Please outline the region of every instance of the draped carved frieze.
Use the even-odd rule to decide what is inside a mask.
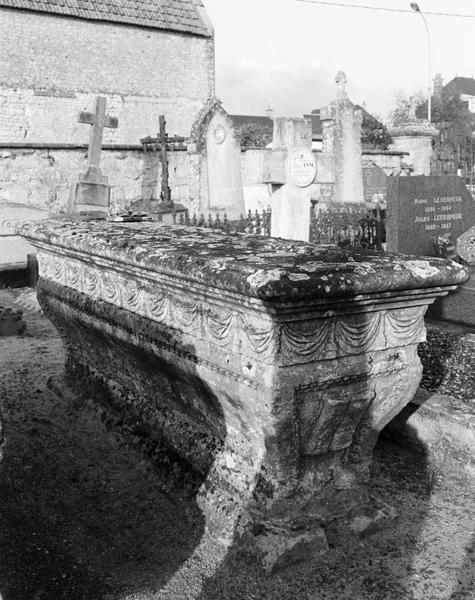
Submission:
[[[41,250],[38,255],[40,275],[96,299],[104,301],[180,331],[195,338],[206,339],[219,346],[264,360],[271,356],[286,364],[303,363],[349,355],[355,355],[363,352],[418,343],[425,339],[424,316],[425,307],[420,306],[360,313],[351,315],[312,319],[303,321],[276,322],[265,312],[254,315],[250,312],[222,302],[192,296],[143,280],[67,257],[60,257]]]

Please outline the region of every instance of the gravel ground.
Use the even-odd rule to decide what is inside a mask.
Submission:
[[[226,554],[203,534],[203,522],[193,503],[186,504],[167,494],[152,466],[113,432],[107,430],[94,412],[57,397],[45,387],[48,376],[61,374],[63,357],[61,344],[54,330],[38,311],[32,292],[1,290],[0,303],[24,309],[28,330],[22,337],[0,338],[0,405],[5,418],[7,443],[0,469],[0,592],[5,600],[101,599],[106,600],[240,600],[466,600],[475,598],[475,464],[459,462],[456,457],[446,456],[443,461],[381,438],[376,449],[372,480],[373,493],[399,509],[399,516],[393,527],[344,549],[330,551],[318,564],[294,566],[272,577],[265,576],[255,559],[232,548]],[[450,362],[445,345],[439,360]]]

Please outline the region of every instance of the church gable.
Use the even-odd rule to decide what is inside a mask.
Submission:
[[[211,33],[200,16],[199,9],[202,5],[201,0],[93,0],[30,0],[0,0],[1,7],[69,16],[83,19],[127,24],[141,26],[150,28],[183,32],[209,37]]]

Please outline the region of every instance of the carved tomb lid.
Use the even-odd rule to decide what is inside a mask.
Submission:
[[[468,270],[457,263],[443,259],[371,252],[244,234],[233,234],[202,228],[164,225],[159,223],[118,223],[57,219],[23,224],[17,231],[34,245],[62,256],[71,256],[92,264],[97,256],[107,263],[114,262],[124,272],[129,271],[138,278],[137,267],[146,270],[148,278],[157,279],[162,275],[256,298],[281,302],[308,299],[353,299],[362,294],[385,294],[406,291],[413,294],[416,290],[449,287],[462,283],[468,279]]]

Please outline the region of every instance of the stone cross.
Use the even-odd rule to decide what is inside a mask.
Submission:
[[[94,112],[79,112],[78,122],[92,125],[87,158],[87,168],[85,173],[80,173],[76,181],[72,183],[68,210],[68,214],[102,219],[107,217],[110,200],[110,189],[107,178],[101,174],[100,163],[103,134],[104,128],[118,128],[118,118],[106,116],[106,98],[100,96],[96,98]]]
[[[271,193],[271,206],[272,210],[271,227],[271,236],[304,241],[309,241],[311,200],[310,187],[315,180],[317,172],[316,160],[312,153],[312,127],[311,122],[303,118],[276,118],[274,122],[273,148],[262,154],[262,163],[258,173],[255,178],[255,183],[267,183]]]
[[[118,128],[118,121],[117,117],[111,117],[106,114],[106,98],[99,95],[96,99],[94,112],[87,112],[83,111],[79,113],[78,122],[92,125],[91,130],[88,150],[87,169],[85,177],[88,181],[103,181],[103,177],[100,170],[100,161],[102,145],[103,133],[104,128]]]

